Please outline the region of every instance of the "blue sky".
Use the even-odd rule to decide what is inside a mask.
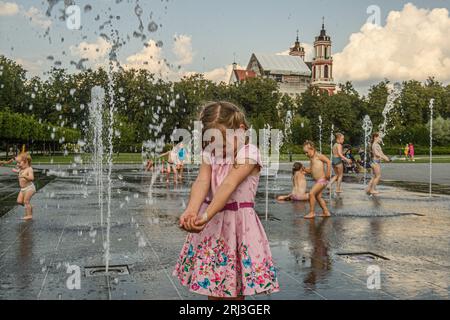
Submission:
[[[139,0],[143,12],[143,19],[145,28],[151,19],[161,25],[157,32],[148,35],[163,42],[162,55],[172,62],[177,60],[172,48],[174,35],[185,35],[189,37],[192,54],[192,61],[182,68],[187,71],[207,72],[214,69],[223,67],[231,63],[235,53],[237,62],[245,67],[252,52],[261,52],[274,53],[286,50],[294,41],[297,29],[300,29],[300,38],[302,42],[312,43],[320,28],[324,15],[327,32],[332,36],[334,53],[340,52],[348,45],[350,35],[359,31],[369,17],[366,11],[369,5],[378,5],[381,10],[381,20],[382,26],[390,11],[401,11],[404,5],[409,2],[420,8],[430,9],[437,8],[450,8],[450,1],[436,0],[415,0],[411,1],[395,0],[284,0],[274,1],[264,0],[228,1],[205,0]],[[65,7],[62,0],[53,8],[52,17],[40,16],[44,23],[32,23],[23,13],[28,12],[33,6],[44,14],[48,7],[47,1],[15,0],[1,0],[0,4],[15,3],[19,6],[20,13],[12,15],[0,15],[0,52],[12,58],[32,64],[41,61],[40,69],[48,67],[47,55],[54,55],[56,60],[61,60],[64,67],[70,67],[69,62],[73,58],[70,53],[70,46],[77,46],[81,41],[95,42],[98,37],[98,26],[109,14],[121,16],[120,21],[114,21],[114,26],[124,38],[138,29],[139,23],[134,13],[136,0],[124,0],[117,5],[115,0],[73,1],[82,8],[87,4],[92,5],[92,11],[84,13],[82,9],[81,22],[84,29],[72,31],[67,29],[64,22],[58,19],[59,11]],[[132,38],[120,51],[121,60],[143,49],[143,42]],[[44,36],[46,18],[51,20],[50,32],[51,42]],[[98,13],[101,17],[100,21],[93,20]]]

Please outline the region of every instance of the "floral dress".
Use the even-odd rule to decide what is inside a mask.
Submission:
[[[230,210],[226,209],[216,214],[206,225],[202,232],[188,235],[182,249],[173,274],[178,277],[182,285],[187,286],[190,291],[204,295],[224,298],[278,292],[279,288],[276,271],[272,258],[268,240],[263,227],[253,207],[240,207],[239,204],[246,203],[253,203],[256,193],[260,175],[255,176],[248,176],[231,195],[228,204],[238,204],[238,208]],[[210,160],[212,172],[209,196],[205,200],[212,200],[216,191],[227,175],[233,164],[218,164],[213,155],[207,154]],[[243,147],[237,154],[236,158],[237,162],[248,159],[262,167],[259,151],[256,146],[250,144]],[[199,215],[203,214],[209,204],[205,202],[200,209]]]

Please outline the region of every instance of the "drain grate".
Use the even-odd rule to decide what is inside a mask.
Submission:
[[[384,260],[391,260],[383,256],[370,252],[353,252],[351,253],[337,253],[337,255],[347,260],[355,262],[370,262]]]
[[[105,275],[113,276],[117,276],[128,275],[130,274],[128,265],[112,265],[108,267],[108,273],[106,273],[106,266],[97,266],[85,267],[85,276],[88,277],[107,276]]]

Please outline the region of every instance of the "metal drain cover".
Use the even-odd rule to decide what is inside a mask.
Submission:
[[[337,255],[347,260],[357,262],[370,262],[384,260],[391,260],[387,258],[377,254],[370,252],[353,252],[351,253],[337,253]]]
[[[86,267],[84,268],[86,277],[93,277],[110,275],[111,276],[117,276],[128,275],[130,274],[129,270],[128,265],[110,265],[112,266],[108,266],[108,271],[106,274],[106,266],[96,266]]]

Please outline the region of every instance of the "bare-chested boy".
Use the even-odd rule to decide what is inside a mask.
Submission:
[[[303,145],[303,150],[310,160],[310,167],[305,169],[305,173],[311,174],[316,183],[314,185],[309,192],[309,196],[310,210],[309,214],[304,217],[306,219],[312,219],[316,217],[315,210],[315,205],[317,201],[323,210],[322,217],[330,217],[331,215],[327,207],[325,202],[322,197],[322,193],[328,184],[331,174],[331,162],[327,157],[323,155],[318,153],[313,142],[309,141],[305,141]],[[325,173],[325,163],[327,165],[327,169]]]

